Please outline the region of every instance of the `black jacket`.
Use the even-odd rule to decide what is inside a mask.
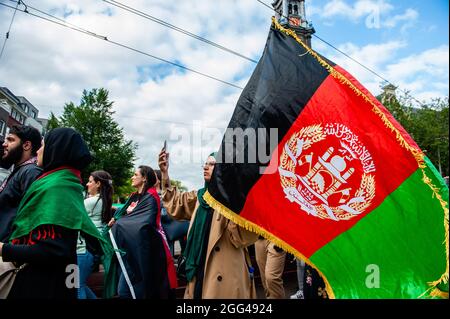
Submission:
[[[6,186],[0,193],[0,242],[8,242],[11,231],[12,223],[15,217],[20,202],[29,187],[43,171],[37,166],[31,163],[22,166],[16,167],[8,178]]]

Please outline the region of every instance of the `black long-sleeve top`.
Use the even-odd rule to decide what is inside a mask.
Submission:
[[[77,267],[76,250],[78,231],[72,230],[62,227],[54,225],[41,225],[35,229],[28,235],[12,241],[12,243],[3,245],[2,253],[4,261],[10,261],[20,264],[26,263],[27,265],[21,270],[18,273],[10,293],[7,299],[75,299],[78,276],[76,271]]]

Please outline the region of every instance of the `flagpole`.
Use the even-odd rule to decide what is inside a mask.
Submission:
[[[110,238],[117,257],[123,274],[125,278],[127,284],[130,290],[132,297],[132,299],[136,299],[134,289],[129,278],[128,273],[123,262],[123,260],[115,240],[111,230],[110,228],[109,232]]]

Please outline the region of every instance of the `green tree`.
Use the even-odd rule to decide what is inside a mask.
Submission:
[[[46,127],[46,131],[59,127],[61,127],[61,125],[58,120],[56,116],[55,116],[53,112],[51,112],[50,117],[49,119]]]
[[[117,200],[117,199],[121,199],[122,201],[126,200],[129,196],[131,194],[137,190],[135,188],[131,186],[130,180],[127,181],[127,182],[122,185],[116,187],[115,189],[115,193],[113,197],[114,202],[118,201]]]
[[[449,98],[437,98],[433,99],[429,102],[418,105],[407,91],[405,94],[397,98],[395,97],[384,103],[390,112],[412,137],[443,176],[449,176]],[[378,98],[382,101],[382,95]]]
[[[449,175],[449,101],[447,97],[446,99],[433,99],[431,102],[424,104],[413,113],[414,125],[411,131],[411,133],[418,144],[444,177]]]
[[[59,127],[72,127],[82,135],[94,158],[93,162],[82,173],[83,180],[87,180],[90,172],[101,169],[110,173],[113,178],[113,183],[118,196],[125,196],[129,193],[122,194],[121,191],[126,192],[129,179],[133,172],[133,162],[135,158],[135,151],[138,144],[125,140],[123,131],[111,116],[115,113],[112,110],[113,102],[108,100],[108,90],[101,88],[88,91],[84,90],[82,96],[80,104],[76,105],[72,102],[66,103],[62,116],[58,119],[52,113],[47,126],[48,129]]]
[[[178,187],[177,188],[181,191],[186,191],[188,190],[186,186],[182,185],[182,182],[177,180],[173,180],[171,179],[170,181],[172,186]]]

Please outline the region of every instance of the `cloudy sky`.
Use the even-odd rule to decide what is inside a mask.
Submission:
[[[143,163],[156,167],[158,152],[166,139],[171,155],[171,176],[191,188],[202,187],[201,163],[209,152],[218,148],[221,138],[233,111],[241,90],[88,35],[65,28],[17,11],[0,63],[0,86],[8,87],[14,94],[24,96],[40,110],[40,117],[46,117],[52,112],[59,116],[66,102],[79,102],[83,89],[106,88],[114,102],[115,118],[124,129],[126,137],[138,143],[136,166]],[[338,48],[421,101],[449,95],[449,42],[448,0],[330,0],[306,0],[307,19],[312,22],[318,36]],[[43,15],[30,7],[41,10],[77,26],[113,41],[243,87],[254,69],[255,63],[224,51],[100,0],[26,0],[28,12]],[[270,25],[271,11],[256,0],[192,0],[178,1],[156,0],[119,0],[124,4],[219,44],[254,60],[258,60],[262,53]],[[378,95],[382,80],[350,60],[325,43],[313,37],[313,48],[349,71],[373,93]],[[0,5],[0,45],[2,45],[13,15],[12,9]],[[12,0],[0,0],[0,2],[15,7]]]

